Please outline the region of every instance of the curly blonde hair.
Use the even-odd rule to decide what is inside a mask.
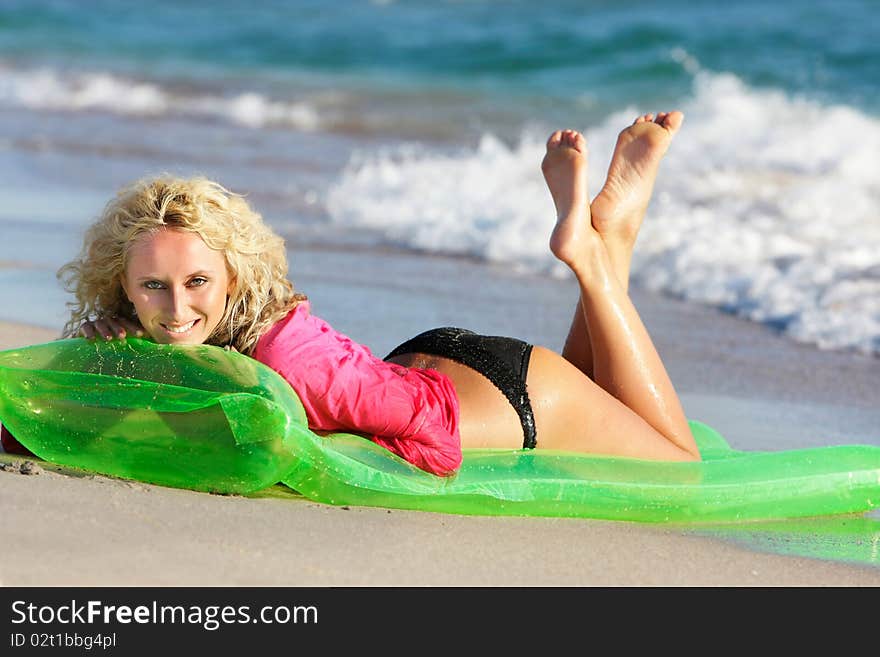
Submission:
[[[268,227],[242,196],[229,191],[217,183],[202,177],[184,179],[168,176],[140,180],[124,188],[108,203],[100,217],[86,232],[80,256],[59,269],[57,276],[66,290],[74,295],[75,301],[67,303],[71,315],[62,332],[63,337],[76,336],[82,323],[103,316],[118,316],[137,321],[133,305],[124,292],[122,282],[130,248],[141,235],[169,228],[194,232],[211,248],[223,252],[234,288],[228,299],[224,316],[205,343],[234,346],[240,353],[250,354],[261,335],[307,296],[296,292],[287,275],[287,262],[284,241]]]

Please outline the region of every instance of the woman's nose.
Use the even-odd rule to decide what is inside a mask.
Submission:
[[[168,297],[169,309],[174,318],[183,318],[182,316],[186,310],[188,297],[185,288],[170,288]]]

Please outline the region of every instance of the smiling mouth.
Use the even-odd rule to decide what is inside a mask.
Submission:
[[[194,327],[199,320],[195,319],[183,325],[173,326],[165,324],[160,325],[168,332],[172,334],[182,334],[186,333]]]

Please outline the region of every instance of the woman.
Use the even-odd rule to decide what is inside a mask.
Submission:
[[[430,473],[451,474],[460,466],[462,446],[553,449],[666,460],[699,460],[699,454],[674,388],[627,292],[632,249],[651,194],[659,163],[684,117],[678,112],[642,116],[620,133],[605,185],[591,204],[588,197],[586,144],[582,135],[570,130],[553,132],[541,166],[558,214],[550,240],[551,251],[571,268],[580,284],[580,298],[562,354],[509,338],[481,336],[455,328],[435,329],[407,341],[382,360],[311,314],[309,301],[286,278],[285,246],[242,198],[207,180],[162,178],[142,181],[122,191],[88,232],[81,255],[58,273],[76,299],[63,335],[112,338],[138,334],[168,344],[211,344],[235,349],[270,366],[286,378],[300,396],[313,430],[359,432]]]

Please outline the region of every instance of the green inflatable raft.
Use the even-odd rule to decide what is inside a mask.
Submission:
[[[275,372],[251,358],[210,346],[169,346],[138,339],[106,342],[71,339],[0,352],[0,421],[25,446],[45,461],[156,484],[219,493],[250,494],[282,482],[313,501],[341,505],[362,505],[466,514],[576,517],[651,522],[708,523],[860,513],[880,506],[880,446],[852,445],[765,452],[734,451],[716,431],[701,422],[690,422],[703,456],[702,463],[671,463],[537,450],[466,450],[461,470],[453,477],[439,477],[423,472],[368,440],[344,433],[319,436],[308,429],[302,405],[290,386]]]

